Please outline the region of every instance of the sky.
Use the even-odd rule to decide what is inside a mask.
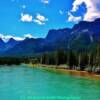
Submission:
[[[24,39],[26,37],[33,38],[31,37],[37,38],[42,37],[46,37],[47,34],[50,29],[57,29],[69,27],[69,28],[74,27],[72,26],[80,21],[92,21],[96,19],[96,18],[100,18],[100,4],[99,0],[1,0],[0,3],[0,37],[6,40],[12,37],[18,40]]]

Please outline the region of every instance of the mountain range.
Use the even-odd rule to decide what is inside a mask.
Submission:
[[[38,39],[31,38],[27,38],[22,41],[17,41],[12,38],[6,43],[0,38],[0,56],[30,56],[36,54],[45,52],[49,52],[54,51],[60,49],[69,50],[67,49],[80,50],[78,51],[84,50],[82,51],[90,49],[95,44],[99,44],[100,42],[100,18],[99,18],[92,22],[82,21],[81,21],[77,24],[76,24],[71,28],[67,28],[55,30],[55,29],[50,30],[45,38],[36,38]]]

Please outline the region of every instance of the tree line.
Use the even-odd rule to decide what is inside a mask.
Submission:
[[[50,53],[46,52],[42,54],[40,60],[41,64],[53,65],[57,65],[66,64],[66,68],[70,69],[71,70],[79,70],[83,71],[85,70],[89,72],[94,72],[100,74],[100,45],[95,45],[97,46],[93,49],[88,50],[83,52],[84,51],[78,51],[72,50],[68,49],[70,50],[65,50],[61,49]]]
[[[0,57],[0,65],[6,65],[4,64],[8,65],[12,65],[15,64],[16,65],[20,65],[22,63],[29,63],[29,59],[27,58],[22,58],[18,57],[20,58],[16,57]]]

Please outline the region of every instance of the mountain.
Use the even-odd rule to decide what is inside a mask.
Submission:
[[[55,30],[51,30],[49,31],[47,36],[45,40],[47,44],[48,43],[54,43],[60,41],[66,41],[68,37],[69,39],[70,35],[71,29],[67,28],[64,29]]]
[[[32,39],[27,38],[24,40],[16,43],[16,41],[12,39],[5,45],[9,45],[5,47],[9,47],[9,49],[5,52],[2,54],[8,56],[12,55],[13,56],[15,55],[22,56],[20,55],[24,56],[28,56],[26,55],[30,56],[33,55],[37,53],[49,52],[54,51],[60,49],[65,49],[63,50],[71,49],[81,51],[89,50],[90,48],[91,47],[95,45],[93,44],[97,44],[100,43],[100,18],[98,19],[94,20],[96,21],[90,22],[82,21],[75,25],[74,25],[72,29],[67,28],[55,30],[56,29],[53,29],[49,31],[47,36],[44,39],[42,38],[35,39],[31,38]]]
[[[0,37],[0,52],[2,52],[5,47],[5,43]]]
[[[70,46],[71,49],[84,50],[90,49],[89,48],[92,44],[96,44],[100,43],[100,29],[99,31],[100,25],[100,19],[95,20],[94,22],[90,22],[82,21],[77,24],[72,28],[72,32],[71,33],[72,35],[69,42]]]
[[[54,29],[49,31],[47,36],[44,41],[45,41],[44,45],[45,44],[43,47],[44,50],[42,51],[52,51],[62,48],[62,49],[66,49],[68,44],[69,39],[71,35],[70,32],[71,34],[71,29],[67,28],[63,29],[55,30]]]
[[[0,38],[0,55],[4,53],[8,50],[12,48],[17,44],[21,41],[17,41],[12,38],[11,39],[10,38],[8,42],[4,42],[3,39]]]
[[[5,43],[5,51],[6,51],[12,48],[19,43],[21,42],[19,41],[18,41],[12,38],[11,37],[7,43]]]
[[[32,38],[31,39],[27,38],[26,39],[15,46],[7,51],[8,52],[4,52],[5,55],[20,55],[24,56],[25,54],[25,56],[29,55],[28,56],[33,54],[36,53],[48,52],[53,51],[59,49],[59,47],[63,48],[66,48],[67,44],[65,43],[68,43],[68,40],[70,36],[71,29],[65,28],[67,29],[52,30],[49,31],[47,37],[43,39],[41,38],[36,39]],[[62,47],[61,46],[61,44],[63,44]]]
[[[25,40],[20,42],[20,43],[15,45],[15,46],[8,50],[9,51],[4,52],[4,55],[8,55],[9,56],[10,55],[15,56],[13,55],[20,56],[25,56],[23,55],[28,56],[30,55],[30,56],[35,53],[38,52],[40,52],[40,48],[42,47],[44,39],[39,38],[37,39],[32,38],[30,39],[31,38],[26,38]]]

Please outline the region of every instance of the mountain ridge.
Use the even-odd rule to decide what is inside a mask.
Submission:
[[[11,39],[10,42],[12,46],[13,47],[11,47],[5,51],[2,55],[10,56],[10,55],[14,56],[12,55],[18,55],[22,54],[23,56],[26,55],[34,55],[36,53],[50,52],[53,51],[60,49],[65,49],[63,50],[71,49],[80,50],[78,51],[83,50],[88,50],[91,45],[100,43],[100,29],[99,31],[100,25],[100,18],[92,22],[82,21],[77,24],[76,24],[71,28],[57,29],[59,30],[54,29],[50,30],[49,31],[46,37],[45,38],[41,38],[33,39],[35,38],[28,39],[30,38],[24,39],[25,40],[19,42],[17,41],[19,43],[16,43],[16,40]],[[7,45],[8,43],[10,46],[9,41],[5,44]]]

